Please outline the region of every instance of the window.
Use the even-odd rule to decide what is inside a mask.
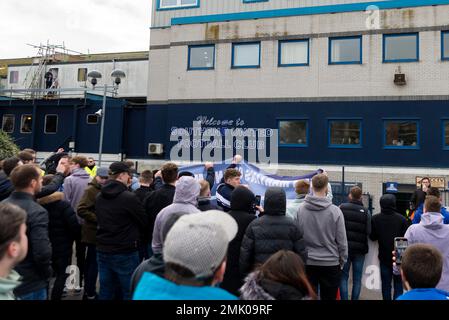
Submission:
[[[279,47],[278,45],[279,55],[278,66],[282,67],[291,66],[305,66],[309,64],[309,40],[293,40],[291,41],[279,41]]]
[[[418,33],[411,34],[403,34],[383,35],[383,62],[413,62],[419,60],[419,40]]]
[[[282,146],[304,146],[304,147],[308,145],[308,120],[279,120],[279,145]]]
[[[12,84],[17,84],[19,80],[19,75],[18,71],[10,71],[9,78],[9,83]]]
[[[88,116],[87,114],[86,120],[87,124],[97,124],[98,122],[98,116],[95,114],[89,114]]]
[[[384,122],[384,147],[393,149],[398,148],[419,149],[419,126],[418,121],[414,120],[388,120]]]
[[[361,133],[362,129],[361,120],[329,120],[329,146],[337,148],[360,148],[362,145],[362,137]]]
[[[352,36],[354,37],[349,37],[329,38],[329,64],[362,64],[362,36]]]
[[[20,132],[23,133],[31,133],[32,131],[32,115],[28,114],[26,114],[21,116],[21,128]]]
[[[46,115],[45,118],[45,126],[44,133],[47,134],[53,134],[57,133],[58,123],[58,116],[56,115]]]
[[[2,124],[2,131],[8,133],[12,133],[14,130],[15,120],[15,116],[13,115],[7,114],[9,115],[3,115]]]
[[[449,120],[445,120],[444,122],[443,120],[443,145],[444,149],[445,149],[449,150]]]
[[[158,2],[157,10],[164,10],[177,9],[194,8],[199,7],[199,1],[201,0],[157,0]]]
[[[449,31],[442,31],[441,34],[441,59],[444,60],[449,60]]]
[[[78,82],[83,82],[87,81],[87,73],[88,69],[86,68],[78,68],[78,74],[77,79],[78,77]]]
[[[232,43],[232,68],[260,68],[260,41],[255,43]]]
[[[188,70],[206,70],[214,68],[215,52],[215,45],[200,45],[196,46],[188,46]]]

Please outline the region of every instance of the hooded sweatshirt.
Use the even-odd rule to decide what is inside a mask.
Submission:
[[[95,206],[97,221],[97,251],[115,254],[129,253],[137,250],[140,246],[145,232],[148,226],[148,218],[142,204],[135,194],[129,191],[126,185],[119,181],[114,180],[110,180],[102,187],[100,192],[95,201]]]
[[[443,270],[441,279],[436,288],[446,291],[449,291],[449,225],[443,224],[443,216],[438,212],[430,212],[422,214],[421,218],[421,223],[410,226],[405,234],[405,236],[408,240],[409,245],[417,243],[423,243],[433,245],[440,251],[443,256]]]
[[[297,211],[298,211],[300,204],[302,204],[304,202],[306,195],[307,194],[297,194],[295,199],[289,204],[286,211],[286,215],[291,218],[294,219],[295,219]]]
[[[348,254],[348,247],[344,219],[342,211],[327,198],[310,195],[307,195],[303,204],[300,205],[296,218],[297,225],[304,236],[305,243],[308,253],[307,265],[320,266],[334,266],[338,265],[343,266],[347,260]]]
[[[90,175],[82,168],[79,168],[74,170],[70,176],[65,179],[64,184],[64,192],[65,200],[69,202],[76,213],[76,211],[79,203],[91,179]]]
[[[10,273],[7,278],[1,278],[0,276],[0,300],[15,300],[15,295],[14,297],[13,291],[21,282],[19,281],[20,277],[18,273],[13,270]]]
[[[381,212],[372,216],[372,228],[370,238],[373,241],[378,241],[379,247],[379,251],[378,258],[382,264],[391,265],[392,253],[394,246],[394,237],[403,237],[406,231],[408,226],[406,218],[400,214],[396,212],[396,197],[392,194],[384,194],[380,200]]]
[[[176,188],[173,203],[160,211],[156,218],[153,232],[152,245],[153,253],[162,253],[163,242],[162,239],[162,230],[165,223],[173,213],[181,212],[187,214],[201,212],[197,207],[198,199],[200,192],[200,185],[193,177],[187,176],[182,176],[176,183]]]

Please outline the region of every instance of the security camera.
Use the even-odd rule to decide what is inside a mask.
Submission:
[[[100,109],[94,113],[96,114],[94,115],[98,115],[96,116],[100,117],[102,116],[102,109]]]

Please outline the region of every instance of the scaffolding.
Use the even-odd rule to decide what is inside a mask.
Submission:
[[[63,61],[67,61],[71,54],[83,54],[79,52],[67,49],[64,43],[61,45],[56,45],[50,44],[48,40],[46,45],[40,44],[41,45],[26,44],[39,50],[38,51],[37,55],[33,60],[23,82],[23,88],[29,89],[29,94],[25,97],[30,99],[51,98],[53,91],[42,91],[39,89],[58,89],[58,75],[52,73],[51,77],[47,76],[47,74],[52,71],[47,71],[47,64],[50,63]],[[51,78],[51,82],[48,86],[44,80],[44,79]]]

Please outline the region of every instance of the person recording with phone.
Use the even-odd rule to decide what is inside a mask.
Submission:
[[[441,208],[441,203],[439,198],[434,196],[427,196],[424,205],[424,213],[421,217],[421,220],[419,224],[415,224],[411,225],[405,234],[405,236],[408,240],[409,244],[423,243],[435,246],[443,255],[443,272],[440,280],[438,283],[437,288],[445,291],[449,291],[449,225],[445,225],[443,222],[444,219],[440,212]]]

